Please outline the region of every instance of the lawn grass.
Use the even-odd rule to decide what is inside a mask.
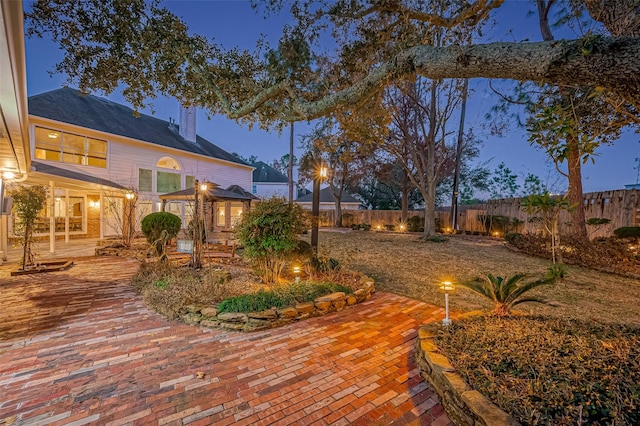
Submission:
[[[544,275],[550,265],[549,261],[514,252],[506,247],[504,240],[467,236],[448,236],[449,240],[443,243],[431,243],[420,240],[417,234],[390,233],[366,231],[336,232],[322,231],[319,237],[319,253],[329,253],[347,267],[360,271],[375,279],[377,289],[404,295],[436,305],[443,306],[444,296],[437,291],[437,283],[448,279],[461,280],[489,273],[502,276],[522,272]],[[542,295],[560,303],[559,308],[536,304],[522,304],[517,309],[539,315],[554,317],[640,325],[640,284],[638,280],[582,268],[569,266],[569,276],[563,282],[534,291],[533,295]],[[491,308],[485,300],[466,289],[459,289],[450,299],[452,310],[459,312]]]

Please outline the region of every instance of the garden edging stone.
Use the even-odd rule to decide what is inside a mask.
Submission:
[[[194,325],[198,324],[205,327],[218,328],[248,332],[262,330],[281,326],[293,322],[342,310],[345,306],[351,306],[368,300],[375,291],[374,281],[368,280],[361,289],[355,290],[353,294],[346,294],[342,292],[336,292],[316,298],[313,302],[299,303],[294,306],[277,309],[273,308],[255,312],[245,313],[237,313],[233,312],[219,313],[216,307],[208,306],[190,305],[185,308],[186,313],[180,317],[183,322]]]
[[[454,368],[446,357],[440,353],[433,339],[433,335],[428,325],[419,329],[419,334],[416,343],[416,362],[422,376],[438,394],[443,405],[451,420],[459,426],[517,426],[521,425],[512,416],[502,410],[483,395],[469,386],[460,375],[456,373]]]

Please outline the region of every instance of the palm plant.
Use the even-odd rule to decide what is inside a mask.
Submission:
[[[523,295],[533,289],[540,286],[555,283],[556,277],[546,277],[534,281],[524,282],[522,281],[532,277],[528,274],[518,273],[509,278],[497,276],[488,273],[486,277],[479,277],[472,280],[460,283],[461,285],[489,299],[495,304],[494,315],[499,316],[509,316],[512,308],[517,305],[527,302],[534,302],[546,304],[551,302],[540,297]]]

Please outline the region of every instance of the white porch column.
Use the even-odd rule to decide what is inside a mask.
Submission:
[[[0,266],[2,262],[7,260],[7,245],[8,235],[7,216],[2,215],[3,206],[1,201],[4,196],[4,189],[5,183],[2,176],[0,176]]]
[[[100,193],[99,204],[99,236],[100,240],[104,240],[104,207],[105,209],[104,203],[104,199],[103,192],[101,189]]]
[[[55,253],[55,186],[53,181],[49,182],[50,187],[49,192],[50,190],[50,228],[49,237],[50,249],[50,253]]]
[[[70,221],[69,214],[69,204],[70,198],[69,193],[69,189],[65,189],[65,207],[66,205],[65,212],[65,243],[69,243],[69,224],[70,226],[69,219]]]
[[[3,261],[7,261],[8,251],[8,221],[9,215],[0,215],[0,248],[1,256],[0,265]]]

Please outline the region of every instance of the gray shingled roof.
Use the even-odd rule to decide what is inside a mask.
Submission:
[[[178,134],[178,125],[173,124],[175,130],[169,129],[169,122],[150,116],[142,114],[135,118],[133,109],[97,96],[81,94],[78,90],[67,88],[63,88],[28,97],[28,114],[80,126],[176,149],[245,165],[246,163],[198,135],[195,144],[187,141]]]
[[[327,203],[334,202],[333,196],[331,195],[331,191],[329,187],[320,190],[320,203]],[[346,193],[346,192],[342,192],[341,202],[354,203],[361,203],[361,201]],[[308,194],[297,199],[296,202],[309,203],[313,202],[313,193],[308,193]]]
[[[31,164],[33,171],[81,181],[110,187],[120,189],[126,189],[126,187],[111,181],[97,177],[66,169],[39,162],[33,161]]]
[[[258,161],[252,164],[255,168],[253,172],[253,183],[288,183],[288,177],[282,173],[262,161]]]

